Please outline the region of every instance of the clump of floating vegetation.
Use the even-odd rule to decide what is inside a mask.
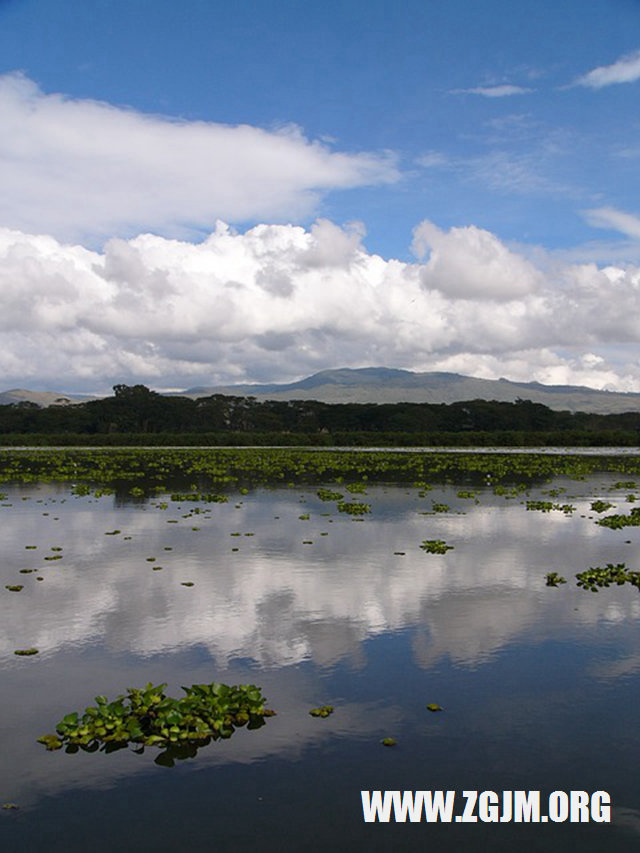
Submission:
[[[592,567],[582,572],[576,574],[577,582],[577,586],[590,590],[592,592],[598,592],[600,588],[607,588],[613,584],[621,586],[628,582],[640,590],[640,572],[627,569],[625,562],[616,564],[609,563],[604,567]]]
[[[325,718],[331,715],[334,711],[334,707],[330,705],[325,705],[310,710],[309,714],[314,717]]]
[[[629,514],[618,514],[607,516],[598,520],[596,524],[613,529],[618,529],[629,526],[640,526],[640,507],[633,508]]]
[[[605,512],[609,509],[613,508],[614,504],[607,501],[601,500],[595,500],[590,505],[590,509],[597,513]]]
[[[439,704],[435,703],[430,703],[425,707],[431,712],[436,712],[443,711],[443,709]]]
[[[455,547],[447,544],[444,540],[437,539],[435,540],[425,540],[421,543],[420,548],[428,553],[439,554],[443,554]]]
[[[347,484],[345,488],[349,492],[353,494],[366,494],[366,484],[364,483],[355,482]]]
[[[370,504],[357,502],[353,502],[339,501],[337,504],[337,508],[339,512],[346,513],[352,515],[361,515],[369,513],[371,509]]]
[[[5,589],[6,589],[13,592],[20,592],[24,588],[22,584],[17,584],[13,585],[9,584],[10,585],[5,585]]]
[[[397,743],[396,739],[392,737],[386,737],[381,740],[381,744],[385,746],[390,747],[395,746]]]
[[[35,655],[39,653],[39,649],[32,647],[24,649],[19,649],[14,651],[14,654],[20,656],[31,656]]]
[[[432,502],[432,512],[437,513],[445,513],[450,512],[450,506],[445,503]]]
[[[565,512],[565,514],[569,514],[575,511],[575,506],[568,504],[555,504],[549,501],[533,500],[526,500],[526,510],[535,511],[549,512],[553,510]]]
[[[325,501],[338,501],[342,500],[344,496],[342,493],[323,488],[316,491],[316,493],[320,500]]]
[[[155,686],[150,682],[145,688],[128,688],[126,695],[121,695],[111,702],[104,696],[95,697],[96,706],[88,706],[83,714],[76,712],[65,715],[56,727],[56,734],[46,734],[37,739],[49,750],[56,750],[65,745],[68,752],[104,750],[110,752],[132,743],[144,747],[169,747],[190,744],[199,746],[208,744],[212,740],[231,737],[235,729],[246,725],[249,730],[264,726],[265,718],[275,715],[274,711],[266,709],[260,688],[253,685],[231,686],[214,682],[210,684],[198,684],[182,688],[186,695],[178,699],[165,695],[166,683]]]
[[[229,499],[227,495],[215,493],[200,493],[194,492],[192,493],[175,493],[170,496],[171,501],[178,502],[190,501],[194,502],[221,503],[226,503]]]
[[[553,587],[557,587],[561,584],[566,584],[566,579],[560,575],[555,571],[545,574],[546,586]]]

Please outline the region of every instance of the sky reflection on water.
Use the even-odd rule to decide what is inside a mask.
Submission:
[[[332,806],[351,798],[349,814],[339,807],[356,840],[360,831],[359,789],[364,788],[540,788],[587,787],[608,789],[626,811],[620,826],[629,834],[640,797],[632,755],[638,748],[637,724],[640,596],[631,587],[614,587],[594,595],[575,588],[574,574],[592,565],[623,561],[637,569],[638,528],[615,531],[596,526],[590,502],[605,495],[622,511],[629,511],[623,494],[606,491],[614,479],[600,474],[582,483],[561,482],[568,491],[557,500],[576,506],[574,513],[526,511],[523,496],[505,498],[484,487],[474,499],[457,497],[458,485],[439,486],[423,494],[408,486],[371,486],[355,499],[371,503],[371,512],[358,522],[317,497],[315,488],[260,489],[222,504],[178,504],[163,496],[144,501],[74,496],[59,486],[9,488],[0,533],[4,583],[24,583],[20,594],[2,590],[0,648],[3,671],[1,799],[21,802],[20,824],[2,820],[11,845],[21,824],[33,842],[48,802],[102,791],[117,799],[119,789],[172,773],[176,784],[162,783],[182,803],[178,780],[208,772],[219,784],[225,773],[242,788],[260,776],[274,786],[273,772],[291,779],[290,797],[314,825],[316,804],[294,780],[305,770],[313,788],[316,769],[330,754],[339,773],[322,797]],[[153,749],[140,756],[125,750],[112,755],[47,753],[34,739],[52,728],[64,713],[87,706],[99,692],[113,697],[127,687],[168,681],[168,692],[178,696],[180,685],[214,680],[258,683],[278,714],[259,732],[238,731],[230,741],[212,745],[171,771],[153,766]],[[278,849],[277,822],[292,804],[274,802],[265,849]],[[438,538],[455,546],[443,556],[420,550],[421,540]],[[337,712],[327,720],[313,720],[307,710],[327,701]],[[557,569],[569,582],[556,590],[545,586],[544,574]],[[35,658],[17,658],[13,650],[32,645],[41,651]],[[399,739],[393,756],[378,743],[388,733]],[[424,705],[432,700],[444,705],[444,714],[428,715]],[[432,513],[433,502],[450,504],[449,513]],[[482,849],[483,830],[464,849]],[[554,826],[560,847],[567,831]],[[545,498],[538,487],[528,497]]]

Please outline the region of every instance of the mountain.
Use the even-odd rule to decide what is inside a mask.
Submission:
[[[346,368],[321,371],[297,382],[286,384],[251,384],[190,388],[179,395],[195,398],[217,394],[254,397],[258,400],[316,400],[327,403],[389,403],[404,402],[449,403],[477,399],[513,402],[519,398],[543,404],[553,410],[578,411],[606,414],[640,410],[640,393],[628,393],[603,391],[581,386],[559,385],[544,385],[538,382],[522,383],[504,379],[490,380],[475,378],[455,373],[439,372],[420,373],[383,367],[369,367],[357,369]]]

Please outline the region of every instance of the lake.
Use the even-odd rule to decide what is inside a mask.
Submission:
[[[578,480],[564,475],[500,481],[488,474],[434,476],[433,482],[325,482],[215,487],[228,501],[184,500],[192,484],[167,482],[161,491],[119,483],[113,493],[57,481],[5,482],[0,510],[3,584],[0,593],[2,689],[0,799],[20,807],[0,812],[2,851],[215,851],[425,850],[508,851],[523,843],[528,851],[626,851],[637,845],[640,832],[640,726],[640,593],[629,583],[591,592],[576,586],[576,573],[611,563],[638,570],[639,527],[612,529],[596,522],[610,514],[630,514],[640,497],[640,481],[602,466]],[[156,764],[160,749],[49,753],[37,740],[69,712],[86,708],[99,693],[113,698],[130,687],[167,683],[167,694],[181,696],[181,685],[214,682],[258,685],[277,714],[258,730],[238,729],[230,739],[213,742],[171,767]],[[462,791],[540,790],[544,806],[552,791],[608,791],[612,804],[612,823],[364,823],[360,790],[453,790],[462,805]],[[430,540],[452,546],[443,553],[430,553],[420,545]],[[324,720],[308,711],[326,704],[336,709]],[[546,574],[556,570],[567,582],[547,587]],[[365,503],[369,510],[353,515],[344,506]],[[34,647],[39,654],[21,658],[14,651]]]

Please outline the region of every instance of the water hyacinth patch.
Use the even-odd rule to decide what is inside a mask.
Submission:
[[[96,706],[88,706],[83,714],[73,712],[64,716],[56,727],[56,734],[45,734],[37,739],[50,751],[66,746],[67,752],[94,751],[99,748],[108,752],[125,747],[132,742],[141,746],[170,747],[186,744],[205,745],[220,738],[230,738],[236,728],[244,726],[251,730],[263,726],[267,717],[274,716],[275,712],[265,708],[260,688],[253,685],[233,686],[214,682],[210,684],[198,684],[182,688],[186,695],[178,699],[165,695],[166,683],[155,686],[150,682],[145,688],[127,688],[127,695],[121,695],[111,702],[104,696],[95,697]]]
[[[592,567],[580,573],[576,574],[577,582],[577,586],[594,592],[598,592],[600,588],[607,588],[613,584],[621,586],[628,582],[640,590],[640,572],[627,569],[626,564],[622,563],[615,564],[609,563],[604,567]]]
[[[546,586],[553,587],[557,587],[561,584],[566,583],[566,579],[558,574],[558,573],[554,571],[548,573],[545,575],[546,581]]]
[[[607,501],[601,500],[596,500],[590,504],[590,509],[597,513],[605,512],[609,509],[613,508],[613,504]]]
[[[599,519],[596,523],[601,526],[613,529],[618,529],[629,526],[640,526],[640,507],[635,507],[628,515],[622,514],[616,514]]]
[[[439,554],[443,554],[455,547],[447,544],[444,540],[437,539],[435,540],[424,540],[419,547],[427,553]]]
[[[330,705],[325,705],[310,710],[309,714],[314,717],[325,718],[331,715],[334,711],[334,707]]]
[[[316,494],[320,500],[325,501],[337,501],[341,500],[344,496],[342,493],[322,488],[322,489],[317,490]]]
[[[370,504],[365,503],[341,501],[337,503],[337,508],[339,512],[346,513],[352,515],[361,515],[369,513],[371,509]]]

